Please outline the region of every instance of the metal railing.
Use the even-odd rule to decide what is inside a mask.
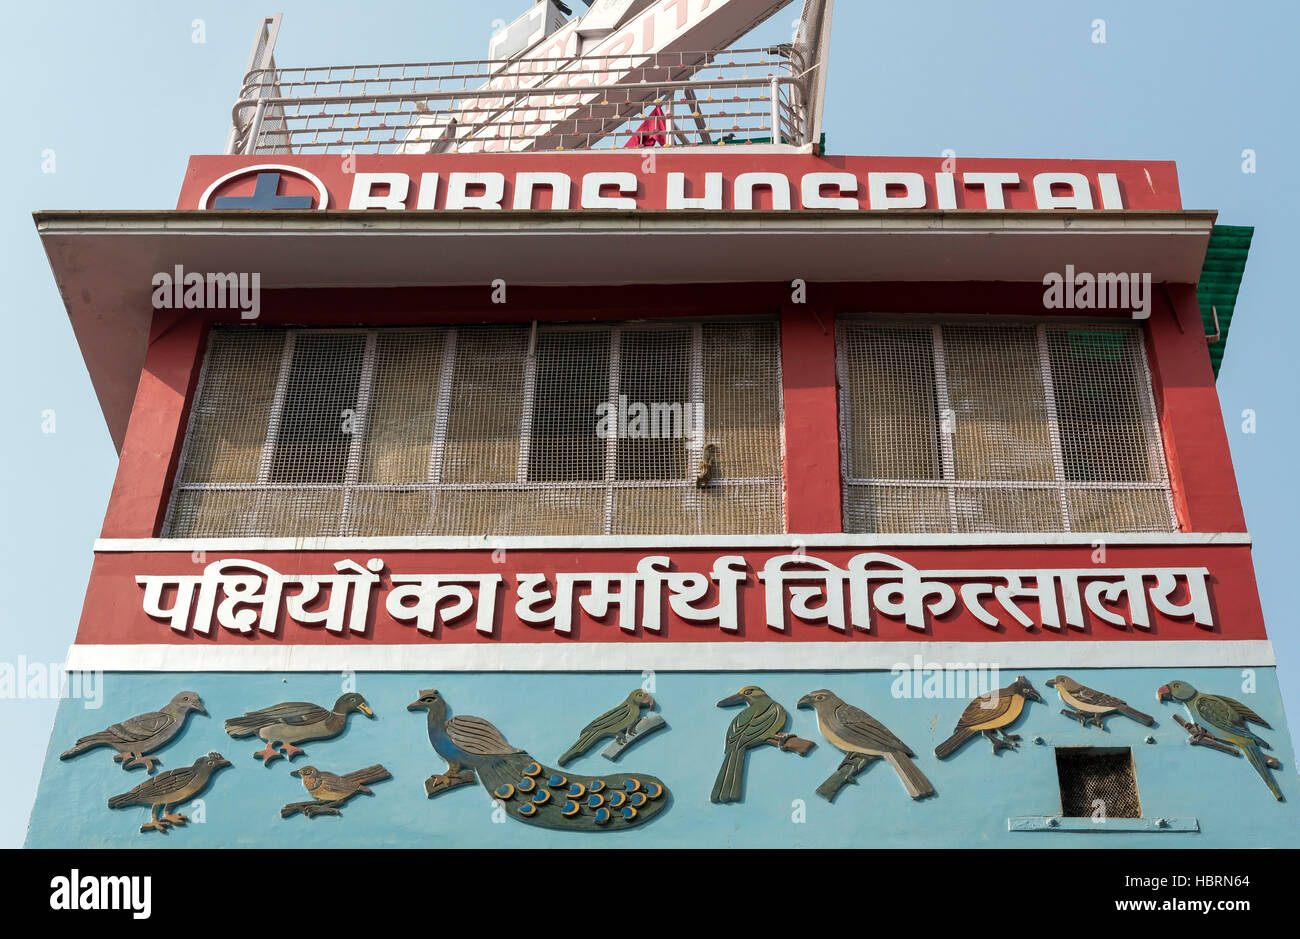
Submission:
[[[799,147],[813,142],[807,103],[815,76],[790,44],[773,48],[627,56],[293,68],[254,68],[248,72],[233,110],[227,153],[261,154],[501,152],[577,150],[626,147],[772,144]]]

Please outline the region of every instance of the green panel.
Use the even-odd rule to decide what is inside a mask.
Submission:
[[[1212,232],[1198,287],[1198,297],[1206,335],[1212,339],[1215,332],[1215,313],[1217,312],[1219,340],[1208,344],[1215,377],[1219,373],[1249,250],[1254,232],[1254,226],[1230,226],[1216,225]]]

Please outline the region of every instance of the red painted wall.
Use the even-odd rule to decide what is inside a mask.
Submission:
[[[840,532],[839,437],[836,392],[834,326],[836,315],[869,311],[1043,315],[1040,284],[809,284],[805,304],[793,303],[790,283],[565,289],[512,287],[508,304],[492,304],[490,288],[265,291],[259,325],[407,325],[436,323],[611,320],[646,315],[646,297],[653,297],[655,316],[770,316],[779,318],[786,417],[784,439],[787,476],[787,522],[790,533]],[[1147,330],[1148,354],[1181,528],[1190,532],[1245,531],[1245,525],[1194,289],[1176,286],[1157,292]],[[215,314],[158,312],[102,533],[104,537],[151,537],[160,531],[209,324],[216,322],[239,323],[237,312]]]
[[[840,465],[834,331],[836,315],[860,312],[1042,314],[1042,286],[1031,284],[809,284],[804,304],[793,302],[790,283],[639,288],[511,288],[508,305],[492,304],[489,288],[266,291],[257,325],[390,325],[498,321],[606,320],[645,315],[648,296],[658,316],[760,315],[779,318],[785,412],[784,440],[787,483],[787,527],[793,535],[841,530]],[[1176,286],[1158,294],[1147,328],[1147,347],[1180,523],[1186,532],[1244,531],[1244,522],[1194,290]],[[149,538],[160,533],[209,327],[215,322],[238,322],[238,313],[175,314],[164,310],[155,315],[150,342],[103,530],[105,538]],[[1119,630],[1104,624],[1061,638],[1262,638],[1264,629],[1248,546],[1112,547],[1106,566],[1209,566],[1217,632],[1169,621],[1148,632]],[[80,642],[194,642],[143,616],[136,573],[199,574],[187,553],[98,553],[79,629]],[[949,548],[892,552],[923,568],[1060,568],[1092,566],[1087,547]],[[683,569],[706,569],[717,554],[744,552],[690,550],[679,552],[511,552],[510,570],[635,570],[635,555],[662,553],[683,559]],[[385,554],[392,572],[431,573],[447,570],[508,573],[484,553],[372,552]],[[886,620],[875,636],[983,641],[1026,637],[1020,629],[994,631],[960,615],[923,635]],[[343,554],[239,554],[274,565],[283,573],[326,572]],[[378,615],[376,638],[388,642],[426,641],[413,630]],[[719,630],[679,624],[660,638],[717,641]],[[762,608],[746,610],[746,639],[777,639],[781,634],[762,626]],[[502,627],[516,639],[552,641],[551,633],[507,621]],[[293,627],[290,641],[322,642],[323,631]],[[588,629],[587,638],[608,641],[626,638],[614,627]],[[469,627],[448,631],[455,641],[490,641]],[[804,639],[839,635],[819,626],[798,625]],[[841,564],[854,552],[819,550],[812,553]],[[743,591],[751,608],[760,593],[756,581]],[[752,551],[751,564],[776,552]]]
[[[188,312],[156,311],[149,336],[149,344],[101,534],[105,537],[152,537],[160,531],[181,449],[188,413],[202,360],[208,325]]]
[[[1245,532],[1246,526],[1211,364],[1195,288],[1184,285],[1171,285],[1166,291],[1157,291],[1147,340],[1148,356],[1152,366],[1155,395],[1180,524],[1184,530],[1208,532]]]

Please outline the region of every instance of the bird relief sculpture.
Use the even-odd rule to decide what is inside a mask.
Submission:
[[[341,695],[330,709],[306,702],[282,703],[248,713],[225,721],[225,729],[232,737],[241,738],[255,734],[266,742],[266,747],[254,753],[254,757],[262,760],[268,768],[275,759],[284,758],[289,760],[305,751],[295,744],[333,738],[343,731],[352,712],[356,710],[373,719],[374,713],[362,696],[354,691]],[[283,752],[277,745],[283,745]]]
[[[392,778],[385,766],[377,764],[343,775],[339,775],[308,765],[292,771],[289,775],[301,778],[303,787],[313,800],[287,804],[281,810],[281,818],[287,818],[300,812],[308,818],[324,815],[340,816],[340,810],[348,800],[359,794],[374,795],[368,784]]]
[[[594,776],[567,774],[545,766],[526,752],[511,745],[494,725],[480,717],[461,715],[448,718],[448,704],[437,690],[424,690],[407,710],[427,712],[427,734],[436,753],[448,764],[446,772],[429,777],[424,784],[429,799],[457,787],[479,782],[509,816],[529,824],[555,830],[576,831],[620,830],[639,825],[660,814],[667,806],[667,789],[661,780],[649,775],[623,773]]]
[[[935,748],[935,755],[941,759],[948,757],[972,737],[982,734],[991,742],[995,756],[1005,749],[1016,749],[1019,745],[1020,735],[1006,733],[1006,728],[1014,723],[1020,716],[1027,700],[1039,701],[1043,700],[1023,674],[1009,686],[980,695],[965,708],[951,737]]]
[[[1062,714],[1080,722],[1084,728],[1090,724],[1105,730],[1103,718],[1116,712],[1148,726],[1154,725],[1155,721],[1152,716],[1132,708],[1127,702],[1083,685],[1066,675],[1058,675],[1047,681],[1047,685],[1055,688],[1062,702],[1066,707],[1061,710]]]
[[[1284,801],[1283,794],[1269,770],[1280,769],[1281,763],[1262,750],[1272,748],[1247,725],[1252,724],[1271,730],[1271,726],[1259,715],[1245,704],[1227,696],[1202,693],[1187,682],[1176,680],[1158,688],[1157,695],[1159,701],[1172,700],[1183,705],[1194,720],[1190,722],[1176,714],[1174,720],[1189,733],[1189,744],[1204,746],[1234,755],[1242,754],[1263,780],[1277,801]]]
[[[169,813],[167,809],[191,800],[206,788],[214,775],[232,764],[214,750],[198,759],[190,766],[164,772],[142,782],[128,792],[111,797],[107,804],[110,809],[133,805],[148,806],[151,812],[149,822],[142,825],[140,832],[156,831],[166,834],[172,826],[186,824],[188,819],[184,814]],[[163,812],[162,816],[157,815],[160,808]]]
[[[797,708],[815,710],[821,734],[845,755],[839,767],[815,792],[830,802],[844,786],[856,782],[856,777],[869,765],[878,759],[884,759],[894,768],[912,799],[920,799],[935,793],[934,787],[913,761],[916,754],[886,727],[866,712],[845,702],[832,692],[824,689],[809,693],[799,700]]]
[[[642,716],[642,709],[652,709],[656,704],[650,693],[638,688],[632,692],[618,705],[592,720],[581,732],[576,742],[558,758],[558,765],[562,767],[584,754],[600,741],[612,738],[612,742],[601,752],[606,759],[614,760],[628,747],[666,725],[662,716],[652,713]]]
[[[191,710],[207,715],[198,695],[190,691],[184,691],[174,696],[168,704],[158,711],[144,713],[112,725],[104,730],[78,739],[74,745],[60,756],[60,760],[67,760],[88,750],[108,745],[119,751],[112,759],[120,762],[124,770],[136,766],[144,766],[151,775],[160,759],[145,755],[169,743],[184,727],[186,717]]]
[[[816,744],[784,731],[788,718],[787,710],[758,686],[748,686],[718,702],[717,707],[731,707],[742,703],[746,707],[731,721],[724,743],[724,760],[715,782],[710,799],[714,803],[735,803],[741,800],[747,750],[764,745],[772,745],[783,751],[793,751],[805,756]]]

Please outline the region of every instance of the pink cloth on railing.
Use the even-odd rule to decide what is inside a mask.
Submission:
[[[664,116],[664,111],[660,106],[656,106],[651,112],[651,117],[642,123],[626,144],[624,148],[645,148],[657,146],[667,146],[667,126]]]

